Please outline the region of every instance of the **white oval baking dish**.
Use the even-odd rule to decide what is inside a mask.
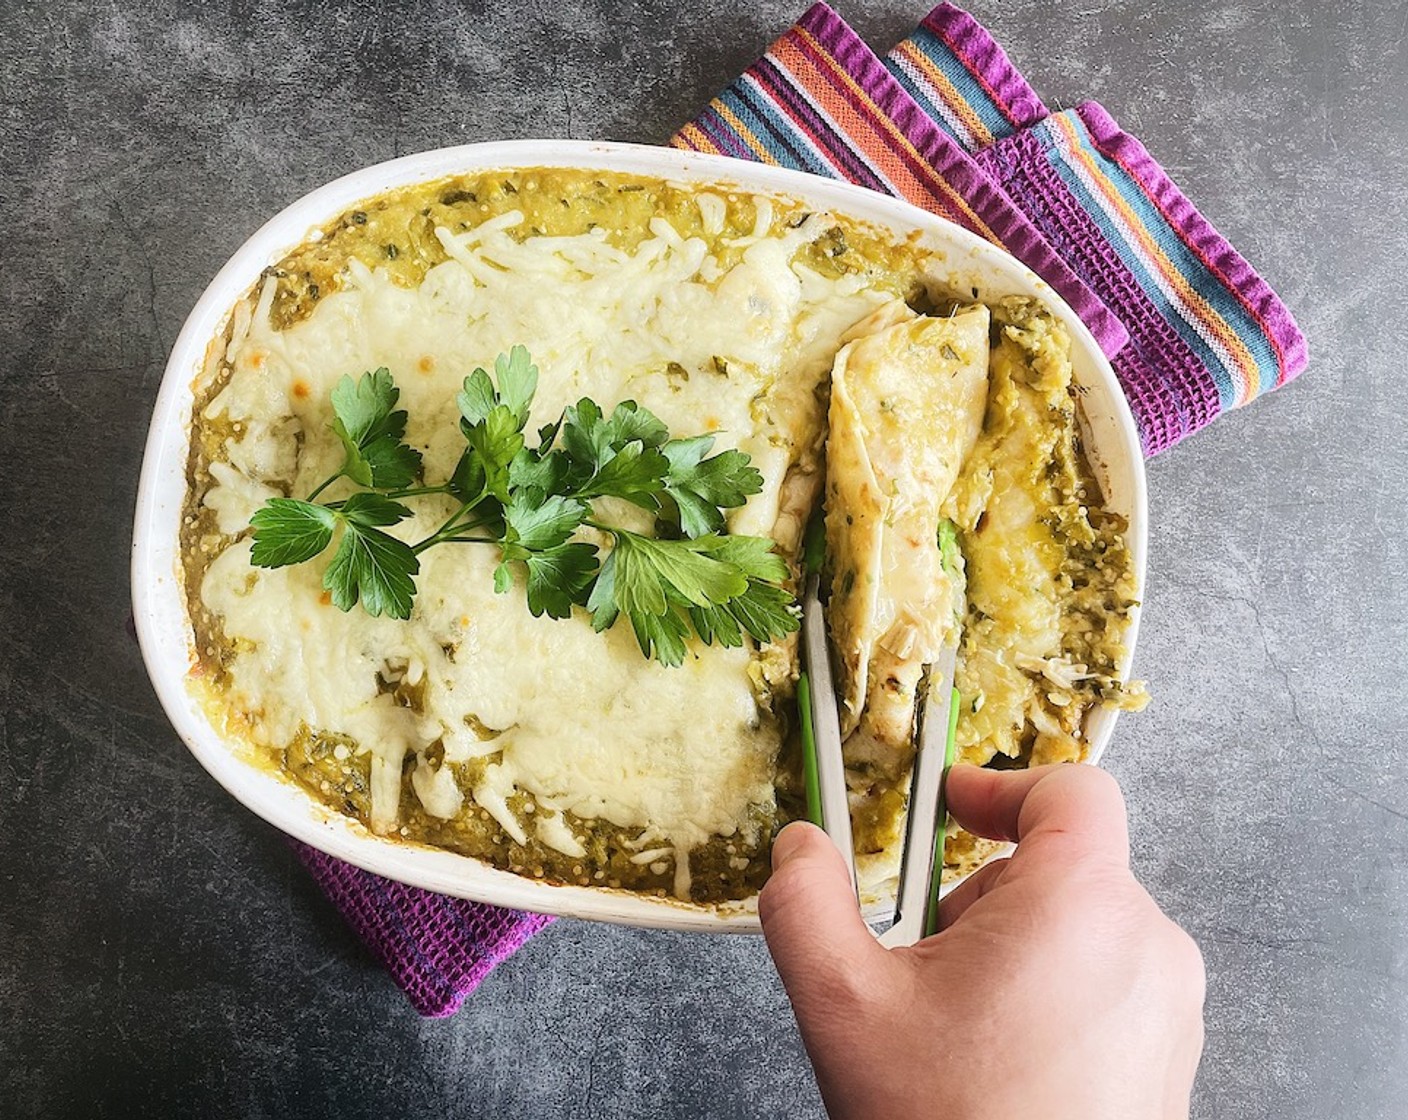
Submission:
[[[170,355],[150,426],[137,501],[132,562],[134,613],[144,658],[156,691],[173,725],[201,764],[242,804],[289,835],[372,872],[437,892],[538,912],[634,925],[712,932],[754,932],[759,929],[754,900],[716,909],[601,888],[549,884],[511,874],[469,857],[385,839],[318,803],[294,784],[243,760],[215,731],[185,685],[195,655],[179,572],[178,529],[185,493],[192,387],[212,340],[223,330],[230,311],[257,281],[262,270],[302,242],[310,232],[371,195],[459,173],[508,168],[562,167],[625,172],[790,196],[814,208],[838,211],[907,236],[916,231],[923,245],[943,251],[956,291],[976,287],[984,300],[1015,294],[1038,297],[1063,320],[1072,337],[1074,374],[1080,386],[1087,454],[1112,508],[1127,517],[1138,594],[1143,594],[1146,540],[1145,469],[1133,419],[1113,372],[1089,331],[1051,288],[1010,255],[951,223],[889,196],[815,176],[698,153],[624,144],[553,140],[523,140],[451,147],[400,158],[349,174],[296,200],[253,235],[218,273],[189,314]],[[1086,730],[1093,762],[1099,759],[1113,731],[1116,712],[1102,709],[1090,716]],[[1127,649],[1132,655],[1138,614],[1128,634]]]

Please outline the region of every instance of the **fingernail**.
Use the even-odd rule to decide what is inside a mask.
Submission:
[[[806,822],[794,821],[786,825],[775,837],[772,845],[771,860],[773,870],[777,871],[785,864],[797,856],[803,843],[802,833]]]

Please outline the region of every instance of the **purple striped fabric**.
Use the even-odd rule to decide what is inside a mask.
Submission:
[[[1290,313],[1238,252],[1208,224],[1136,139],[1124,133],[1098,104],[1052,115],[1003,50],[969,14],[943,3],[881,61],[829,6],[818,2],[671,142],[678,146],[767,162],[844,179],[901,197],[983,235],[1022,259],[1064,296],[1100,341],[1122,380],[1147,455],[1158,454],[1216,417],[1295,377],[1306,365],[1305,342]]]
[[[1295,377],[1307,364],[1306,342],[1288,309],[1236,249],[1204,218],[1138,140],[1122,130],[1105,109],[1093,101],[1053,115],[989,33],[968,14],[945,2],[887,56],[886,63],[909,94],[997,180],[1065,261],[1127,327],[1131,341],[1112,361],[1135,416],[1146,455],[1158,454],[1231,409]]]
[[[965,227],[1018,256],[1061,295],[1086,324],[1107,355],[1115,354],[1127,343],[1126,329],[1056,252],[995,179],[921,109],[868,45],[825,3],[815,4],[766,54],[673,139],[677,146],[772,163],[851,182],[905,199]]]
[[[491,971],[551,921],[551,917],[506,909],[437,894],[377,876],[294,840],[291,847],[341,914],[391,974],[419,1014],[432,1019],[453,1014]]]
[[[1001,47],[974,17],[946,2],[929,13],[914,32],[886,56],[885,63],[906,90],[930,117],[972,153],[989,144],[1046,118],[1050,112]]]

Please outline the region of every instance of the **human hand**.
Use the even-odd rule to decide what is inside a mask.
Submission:
[[[824,832],[807,823],[784,827],[773,845],[773,873],[759,898],[762,923],[832,1120],[860,1118],[968,1120],[1156,1120],[1185,1117],[1203,1041],[1204,970],[1194,941],[1162,913],[1130,871],[1124,803],[1115,779],[1092,766],[1061,765],[1001,773],[969,766],[954,767],[947,785],[948,808],[975,835],[1019,842],[1013,857],[991,863],[956,888],[940,905],[940,932],[908,948],[882,949],[860,916],[843,862]]]

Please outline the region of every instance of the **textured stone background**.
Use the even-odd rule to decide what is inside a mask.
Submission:
[[[0,297],[0,1001],[0,1095],[7,1115],[449,1115],[498,1118],[820,1115],[820,1107],[784,998],[759,941],[692,938],[560,922],[497,972],[456,1019],[421,1023],[300,871],[276,835],[217,789],[168,729],[126,629],[129,528],[146,420],[170,342],[204,283],[263,219],[316,184],[397,154],[468,140],[537,135],[660,141],[802,10],[803,0],[525,4],[9,3],[0,5],[0,201],[5,215]],[[1109,762],[1129,791],[1139,874],[1206,951],[1212,983],[1197,1112],[1204,1117],[1398,1117],[1408,1112],[1408,769],[1403,661],[1408,648],[1404,268],[1408,235],[1408,3],[1043,2],[972,4],[1053,104],[1098,97],[1140,137],[1283,294],[1312,338],[1313,367],[1301,380],[1151,464],[1153,527],[1149,603],[1137,661],[1158,702],[1122,724]],[[918,4],[841,2],[877,47],[899,39],[922,12]]]

